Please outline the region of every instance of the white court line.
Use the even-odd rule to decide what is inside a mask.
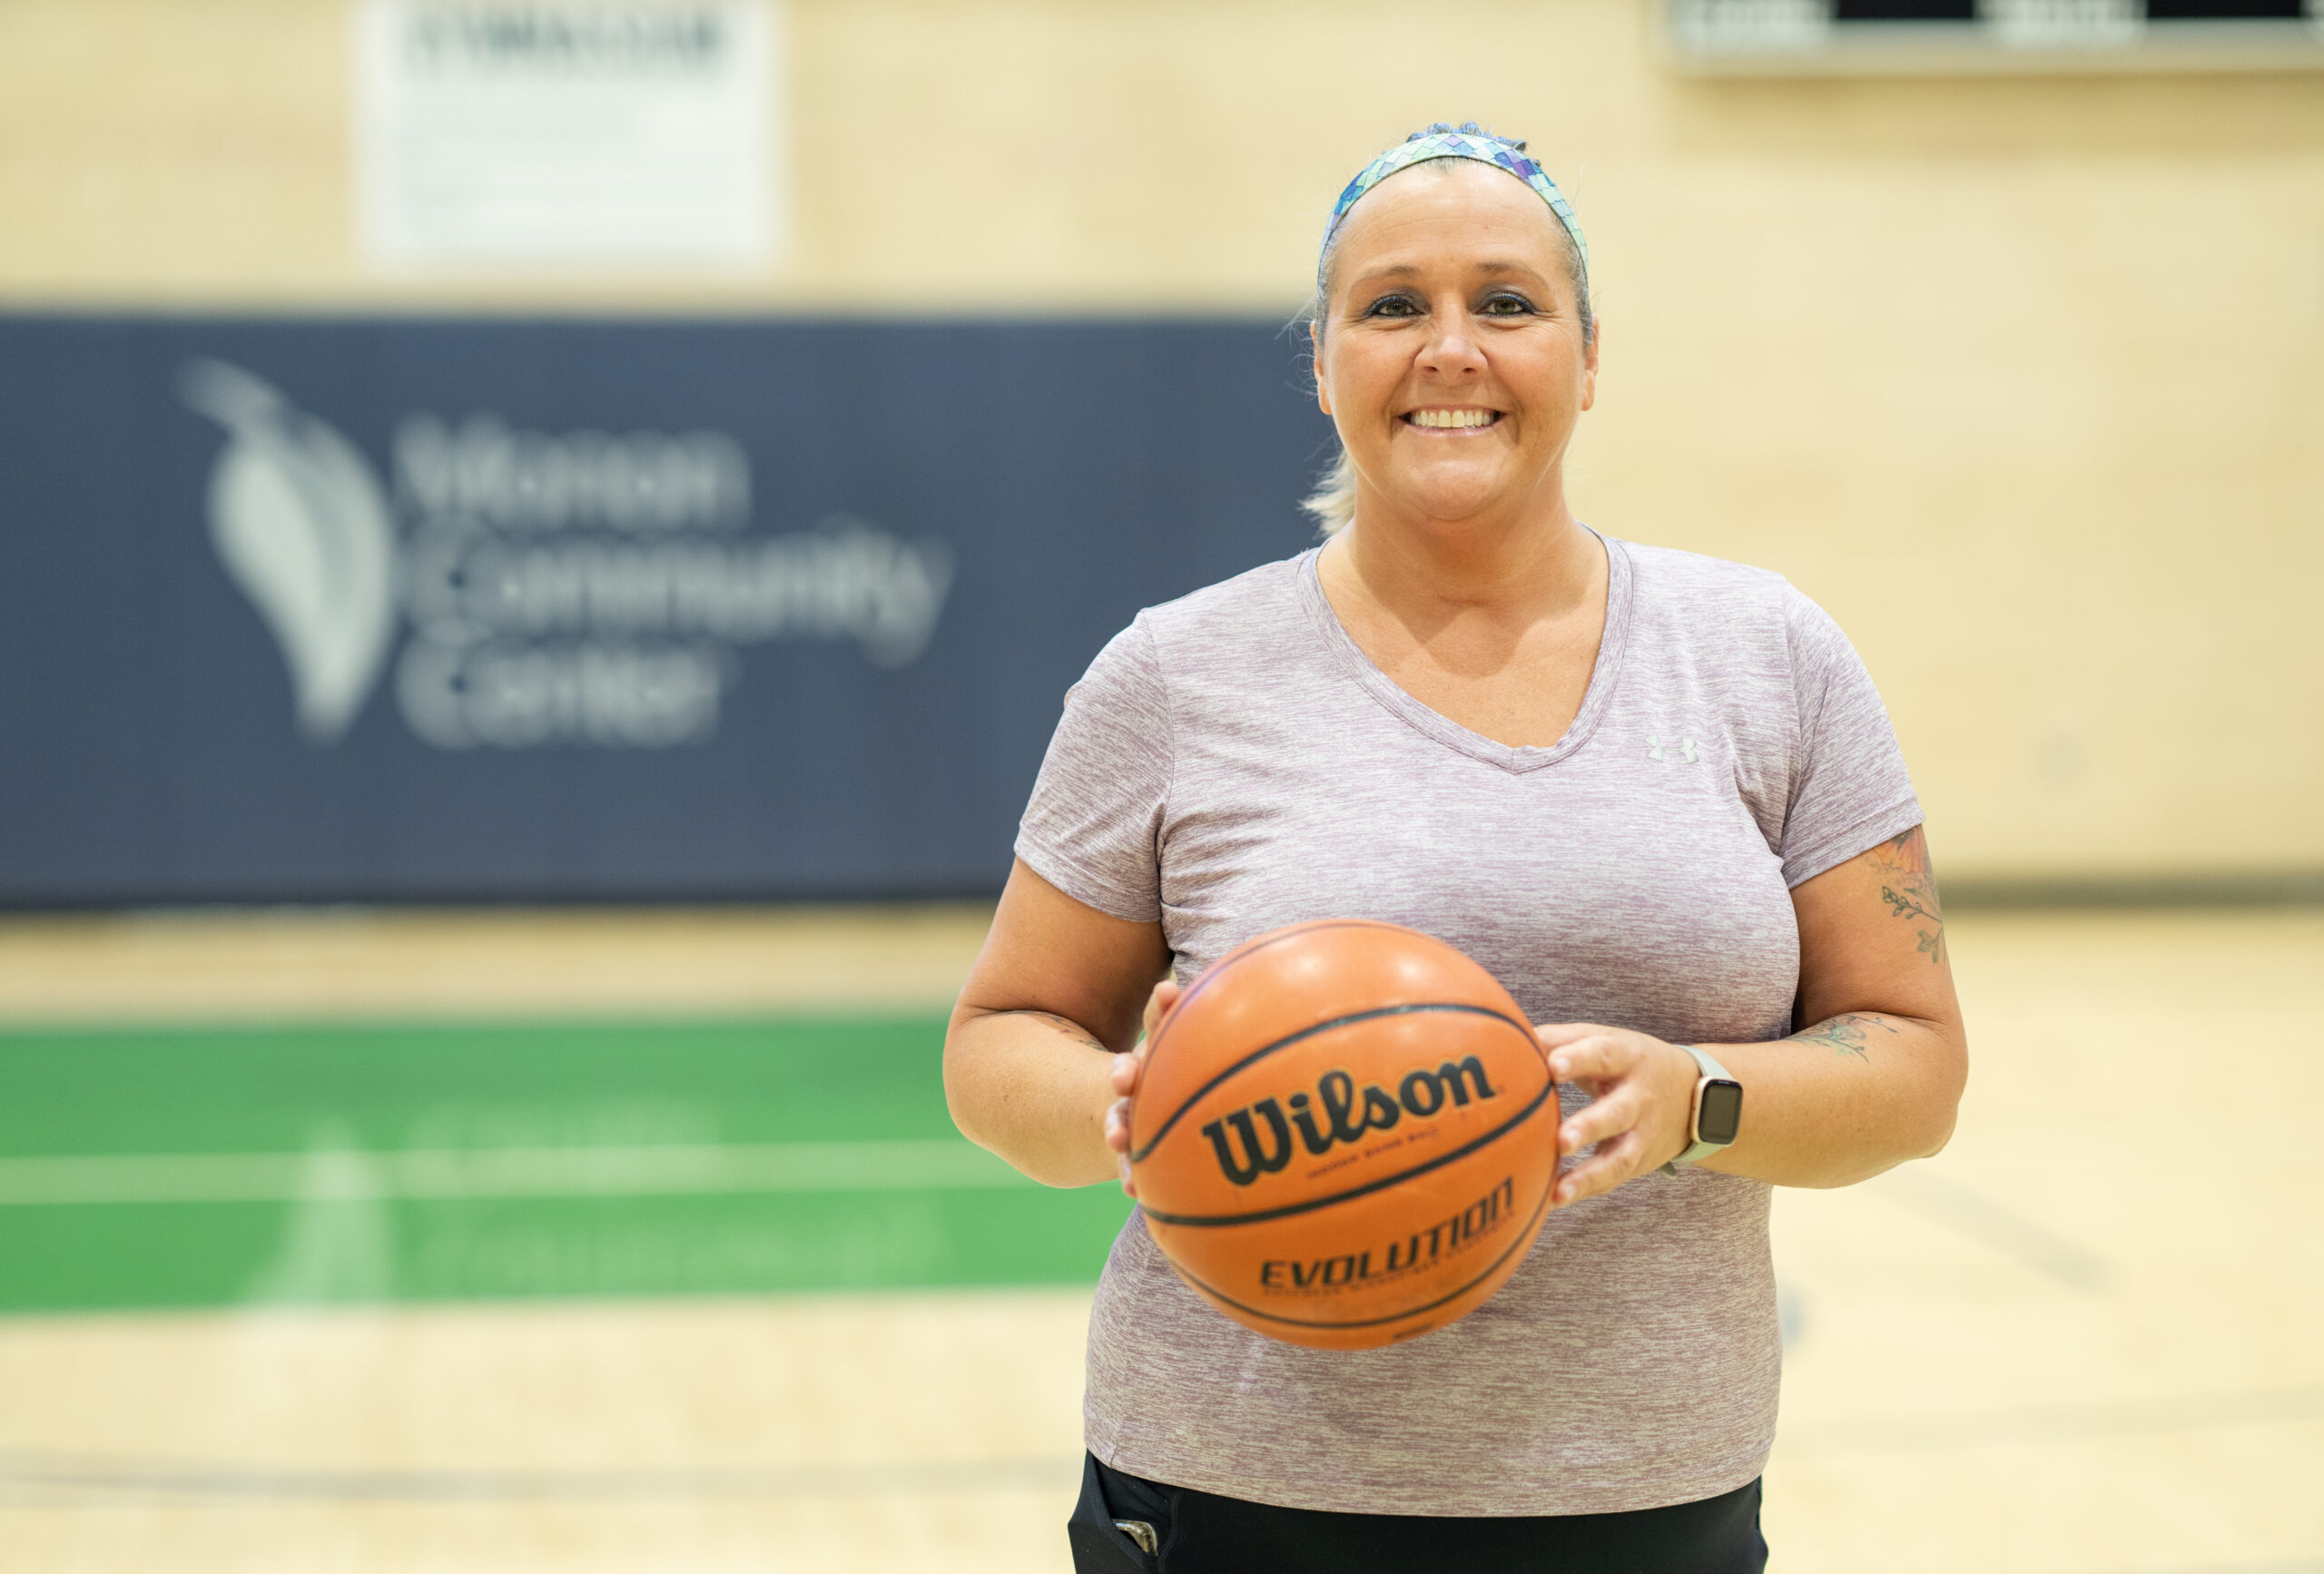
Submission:
[[[1959,1414],[1880,1418],[1782,1429],[1778,1433],[1777,1451],[1788,1456],[1837,1455],[1853,1458],[1874,1452],[2014,1445],[2065,1440],[2096,1440],[2228,1428],[2306,1424],[2324,1419],[2324,1388],[2306,1387],[2162,1397],[2149,1401],[1963,1412]]]
[[[910,1461],[750,1469],[472,1470],[316,1470],[187,1461],[119,1461],[0,1450],[0,1502],[6,1502],[9,1490],[58,1495],[91,1493],[389,1501],[635,1501],[874,1495],[1033,1490],[1070,1491],[1082,1464],[1078,1458],[1020,1457],[960,1461]]]
[[[278,1153],[75,1156],[0,1158],[0,1206],[118,1204],[357,1201],[377,1198],[453,1199],[496,1197],[1008,1189],[1038,1185],[985,1150],[960,1139],[371,1151],[342,1147]]]

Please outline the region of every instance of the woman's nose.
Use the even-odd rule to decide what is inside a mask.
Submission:
[[[1482,356],[1468,314],[1464,311],[1440,311],[1434,319],[1435,328],[1423,349],[1421,362],[1423,369],[1443,378],[1481,374],[1483,369]]]

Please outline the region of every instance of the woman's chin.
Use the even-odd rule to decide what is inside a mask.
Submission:
[[[1503,517],[1518,508],[1531,489],[1511,484],[1506,477],[1434,477],[1425,483],[1393,489],[1384,498],[1393,515],[1412,520],[1441,525],[1459,525]]]

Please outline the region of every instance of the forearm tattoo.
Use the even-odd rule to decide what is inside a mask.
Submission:
[[[1047,1023],[1074,1041],[1108,1053],[1114,1053],[1106,1045],[1079,1025],[1058,1014],[1036,1009],[1022,1009],[995,1014],[1023,1016]]]
[[[1860,1061],[1868,1060],[1868,1043],[1875,1028],[1895,1037],[1902,1030],[1880,1014],[1846,1013],[1790,1036],[1791,1041],[1827,1046],[1835,1057],[1849,1057]]]
[[[1916,827],[1863,854],[1880,876],[1879,894],[1892,919],[1909,920],[1917,931],[1917,951],[1937,966],[1945,960],[1944,926],[1935,882],[1922,828]],[[1880,1014],[1852,1012],[1835,1017],[1789,1036],[1793,1041],[1827,1047],[1834,1056],[1867,1061],[1876,1033],[1896,1037],[1903,1029],[1895,1022]]]
[[[1892,918],[1911,920],[1918,930],[1918,950],[1935,966],[1944,960],[1944,922],[1923,829],[1916,827],[1866,854],[1875,862],[1882,877],[1881,898],[1889,906]]]

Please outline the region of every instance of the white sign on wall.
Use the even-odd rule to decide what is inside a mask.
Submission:
[[[299,730],[319,746],[339,742],[385,682],[415,735],[441,750],[520,749],[556,745],[659,749],[708,741],[751,645],[806,641],[852,644],[876,668],[910,666],[933,637],[955,577],[952,549],[940,538],[902,539],[862,518],[832,514],[812,530],[778,534],[753,531],[751,460],[739,440],[724,431],[526,431],[487,409],[456,419],[428,409],[409,411],[396,427],[386,476],[346,435],[247,369],[206,358],[183,369],[182,396],[226,433],[207,487],[212,540],[223,566],[275,636],[290,674]]]
[[[783,241],[783,166],[775,145],[778,19],[767,0],[362,0],[356,15],[357,187],[362,251],[368,263],[389,269],[748,269],[765,265]]]

